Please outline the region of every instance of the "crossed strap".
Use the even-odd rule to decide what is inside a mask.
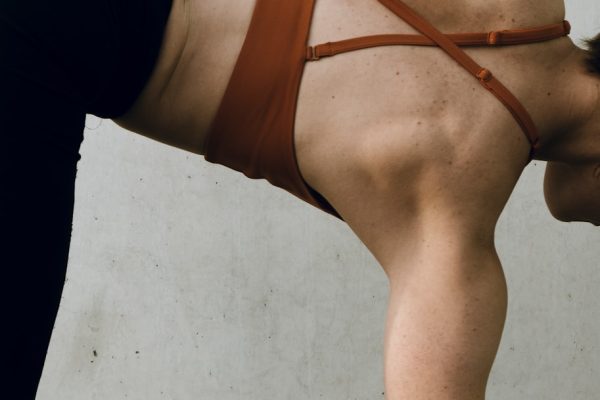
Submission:
[[[520,102],[499,80],[494,77],[491,71],[481,66],[457,46],[496,46],[532,43],[555,39],[570,34],[571,27],[568,21],[534,28],[496,31],[484,33],[468,33],[444,34],[411,9],[400,0],[377,0],[418,31],[425,35],[399,34],[393,34],[366,36],[312,46],[308,46],[306,50],[306,61],[315,61],[321,58],[355,50],[379,46],[402,45],[438,46],[468,71],[488,90],[494,94],[511,113],[523,130],[531,145],[530,161],[539,147],[539,137],[537,129],[530,115]]]

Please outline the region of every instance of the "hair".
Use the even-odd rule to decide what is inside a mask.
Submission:
[[[586,64],[588,71],[597,75],[600,77],[600,33],[596,37],[592,38],[585,39],[584,42],[587,48],[589,54],[586,60]]]

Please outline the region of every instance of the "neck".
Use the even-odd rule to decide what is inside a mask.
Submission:
[[[600,160],[600,78],[588,72],[584,63],[586,52],[573,44],[568,56],[554,66],[553,74],[556,78],[553,82],[554,91],[555,95],[547,98],[546,110],[550,111],[547,121],[551,127],[540,131],[541,145],[536,158],[541,160],[577,163]]]

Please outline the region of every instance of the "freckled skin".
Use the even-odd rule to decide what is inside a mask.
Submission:
[[[345,152],[354,152],[364,140],[362,132],[376,129],[377,121],[392,121],[402,133],[394,136],[404,137],[406,148],[411,148],[407,140],[414,135],[405,132],[408,126],[422,127],[409,121],[415,118],[428,121],[427,131],[419,134],[424,140],[433,142],[446,135],[448,142],[469,147],[462,132],[487,130],[487,146],[474,145],[467,157],[478,164],[476,150],[485,156],[486,148],[497,145],[518,156],[496,161],[508,166],[521,162],[526,143],[522,141],[510,115],[457,65],[438,49],[398,46],[363,50],[307,65],[298,101],[296,136],[298,156],[302,172],[311,184],[318,187],[329,185],[312,166],[323,169],[319,160],[328,147],[353,146]],[[129,113],[116,121],[127,128],[171,145],[202,154],[204,141],[243,42],[254,5],[254,1],[242,2],[233,9],[215,1],[175,0],[174,5],[158,67],[145,91]],[[559,81],[557,70],[568,76],[567,69],[560,63],[576,46],[567,38],[534,45],[537,50],[533,58],[528,46],[488,49],[482,48],[468,49],[467,53],[483,65],[489,66],[497,77],[509,87],[529,111],[543,136],[556,137],[553,127],[566,124],[560,100],[569,89],[554,84]],[[457,3],[433,3],[423,0],[405,1],[442,31],[452,32],[518,28],[556,22],[564,19],[564,4],[556,0],[536,7],[531,2],[518,0],[504,1],[491,8],[485,1],[465,1]],[[313,44],[376,33],[415,33],[413,29],[376,1],[336,0],[316,4],[309,42]],[[404,155],[399,142],[397,158],[408,162],[421,156],[414,153]],[[391,67],[399,79],[397,86],[391,85],[384,72]],[[540,87],[547,88],[548,104],[536,96]],[[534,80],[521,72],[526,69],[532,71],[542,68]],[[305,143],[316,143],[316,134],[323,150],[305,147]],[[511,143],[492,143],[500,136],[512,138]],[[440,107],[427,99],[439,99],[445,107]],[[326,101],[339,89],[334,102]],[[508,175],[514,177],[517,172],[511,168]],[[473,96],[462,96],[467,89]],[[472,133],[471,138],[484,134]]]
[[[497,176],[496,188],[507,194],[520,173],[529,146],[511,115],[459,66],[439,49],[407,46],[394,46],[362,50],[306,65],[298,101],[295,138],[298,162],[304,178],[328,198],[350,198],[335,185],[364,187],[364,182],[345,181],[336,171],[351,171],[358,165],[365,168],[365,154],[380,159],[386,154],[394,157],[394,171],[377,170],[379,174],[406,174],[419,163],[433,172],[438,159],[445,166],[448,156],[453,158],[454,171],[441,168],[441,175],[420,185],[433,187],[434,180],[454,180],[447,173],[468,177],[460,166],[479,165],[480,175]],[[145,90],[129,113],[116,121],[127,128],[173,146],[203,155],[203,144],[242,45],[255,1],[240,2],[235,8],[213,0],[175,0],[158,66]],[[534,45],[466,49],[467,54],[491,70],[516,96],[530,113],[542,136],[540,159],[557,161],[569,156],[556,147],[580,115],[566,115],[565,109],[587,108],[565,102],[576,87],[590,83],[582,77],[573,85],[575,62],[565,62],[582,56],[574,54],[576,47],[568,37]],[[560,21],[564,18],[564,3],[556,0],[537,5],[525,0],[502,1],[491,7],[484,0],[438,3],[422,0],[407,0],[407,4],[444,32],[483,31],[537,26]],[[413,29],[376,1],[334,0],[317,1],[308,42],[313,44],[370,34],[387,33],[416,33]],[[480,205],[488,216],[488,230],[492,229],[507,197],[503,194],[494,201]],[[492,188],[477,187],[474,180],[463,179],[463,184],[474,190],[494,192]],[[414,153],[410,140],[418,137],[424,153]],[[406,185],[398,184],[405,199],[411,198]],[[378,156],[372,152],[380,145],[386,146]],[[330,148],[339,149],[342,162]],[[494,148],[503,148],[503,152],[489,152]],[[389,80],[388,70],[398,79]],[[538,96],[540,90],[549,95],[542,98]],[[482,219],[474,213],[474,220],[480,223]],[[465,192],[459,184],[455,190]],[[500,175],[499,165],[505,166]]]
[[[530,146],[519,126],[504,106],[440,49],[405,46],[388,46],[349,53],[307,64],[298,97],[294,141],[299,168],[305,180],[329,201],[379,262],[391,283],[384,346],[385,399],[483,400],[488,376],[500,341],[507,308],[507,287],[494,244],[495,225],[525,166]],[[584,53],[568,37],[530,45],[465,49],[466,53],[491,71],[522,102],[538,128],[541,140],[537,159],[550,161],[545,182],[545,195],[551,212],[561,220],[599,222],[600,141],[597,134],[600,125],[599,78],[583,71]],[[131,130],[167,144],[203,155],[203,144],[244,41],[255,1],[175,0],[157,67],[145,90],[129,112],[116,122]],[[563,1],[502,0],[491,3],[487,0],[460,0],[454,1],[410,0],[404,1],[443,32],[475,32],[539,26],[563,21],[565,13]],[[375,0],[317,0],[308,44],[315,44],[372,34],[416,32]]]

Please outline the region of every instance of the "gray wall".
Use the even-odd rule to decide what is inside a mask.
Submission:
[[[68,278],[38,397],[42,400],[126,399],[296,399],[367,400],[383,398],[383,333],[388,287],[384,272],[346,226],[265,183],[247,180],[221,167],[207,164],[202,158],[129,134],[109,122],[89,117],[81,154]],[[544,164],[537,162],[528,167],[499,223],[497,241],[509,286],[509,311],[501,347],[490,380],[488,399],[594,399],[600,391],[600,300],[597,294],[600,284],[600,232],[585,224],[555,222],[544,208],[541,188]],[[595,0],[568,1],[568,17],[573,24],[575,38],[600,31],[600,4]]]

